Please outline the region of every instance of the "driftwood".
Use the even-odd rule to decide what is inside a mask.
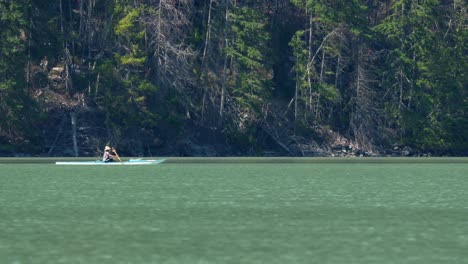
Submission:
[[[291,155],[295,154],[290,150],[288,146],[281,141],[278,137],[271,132],[271,129],[264,127],[263,130],[266,134],[270,136],[270,137],[274,142],[288,153]]]

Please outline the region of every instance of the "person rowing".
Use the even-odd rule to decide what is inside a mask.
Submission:
[[[121,160],[115,149],[110,147],[111,146],[105,146],[104,151],[104,152],[102,160],[104,162],[113,162],[115,158],[118,158],[121,162]]]

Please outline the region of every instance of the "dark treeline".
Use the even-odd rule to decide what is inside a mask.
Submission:
[[[411,151],[439,155],[468,155],[467,42],[467,3],[462,0],[146,0],[0,0],[0,155],[20,153],[51,155],[95,155],[104,144],[114,144],[126,155],[260,155],[271,152],[281,155],[321,155],[337,145],[345,145],[362,153],[383,153],[403,146]]]

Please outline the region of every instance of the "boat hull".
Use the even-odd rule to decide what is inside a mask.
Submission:
[[[104,162],[99,160],[95,161],[67,161],[57,162],[54,164],[59,165],[84,165],[91,166],[95,165],[108,166],[115,166],[136,165],[155,165],[163,163],[166,159],[147,160],[139,159],[134,160],[130,159],[132,160],[121,162],[116,161],[110,162]]]

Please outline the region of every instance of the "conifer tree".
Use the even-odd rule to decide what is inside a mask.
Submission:
[[[25,70],[27,59],[27,44],[30,38],[29,25],[27,18],[27,13],[30,2],[26,0],[15,0],[13,1],[0,1],[0,103],[0,143],[6,143],[11,146],[15,145],[20,146],[26,144],[36,137],[36,132],[32,125],[35,117],[37,118],[33,104],[29,98],[28,93],[33,92],[26,89],[25,74]]]

